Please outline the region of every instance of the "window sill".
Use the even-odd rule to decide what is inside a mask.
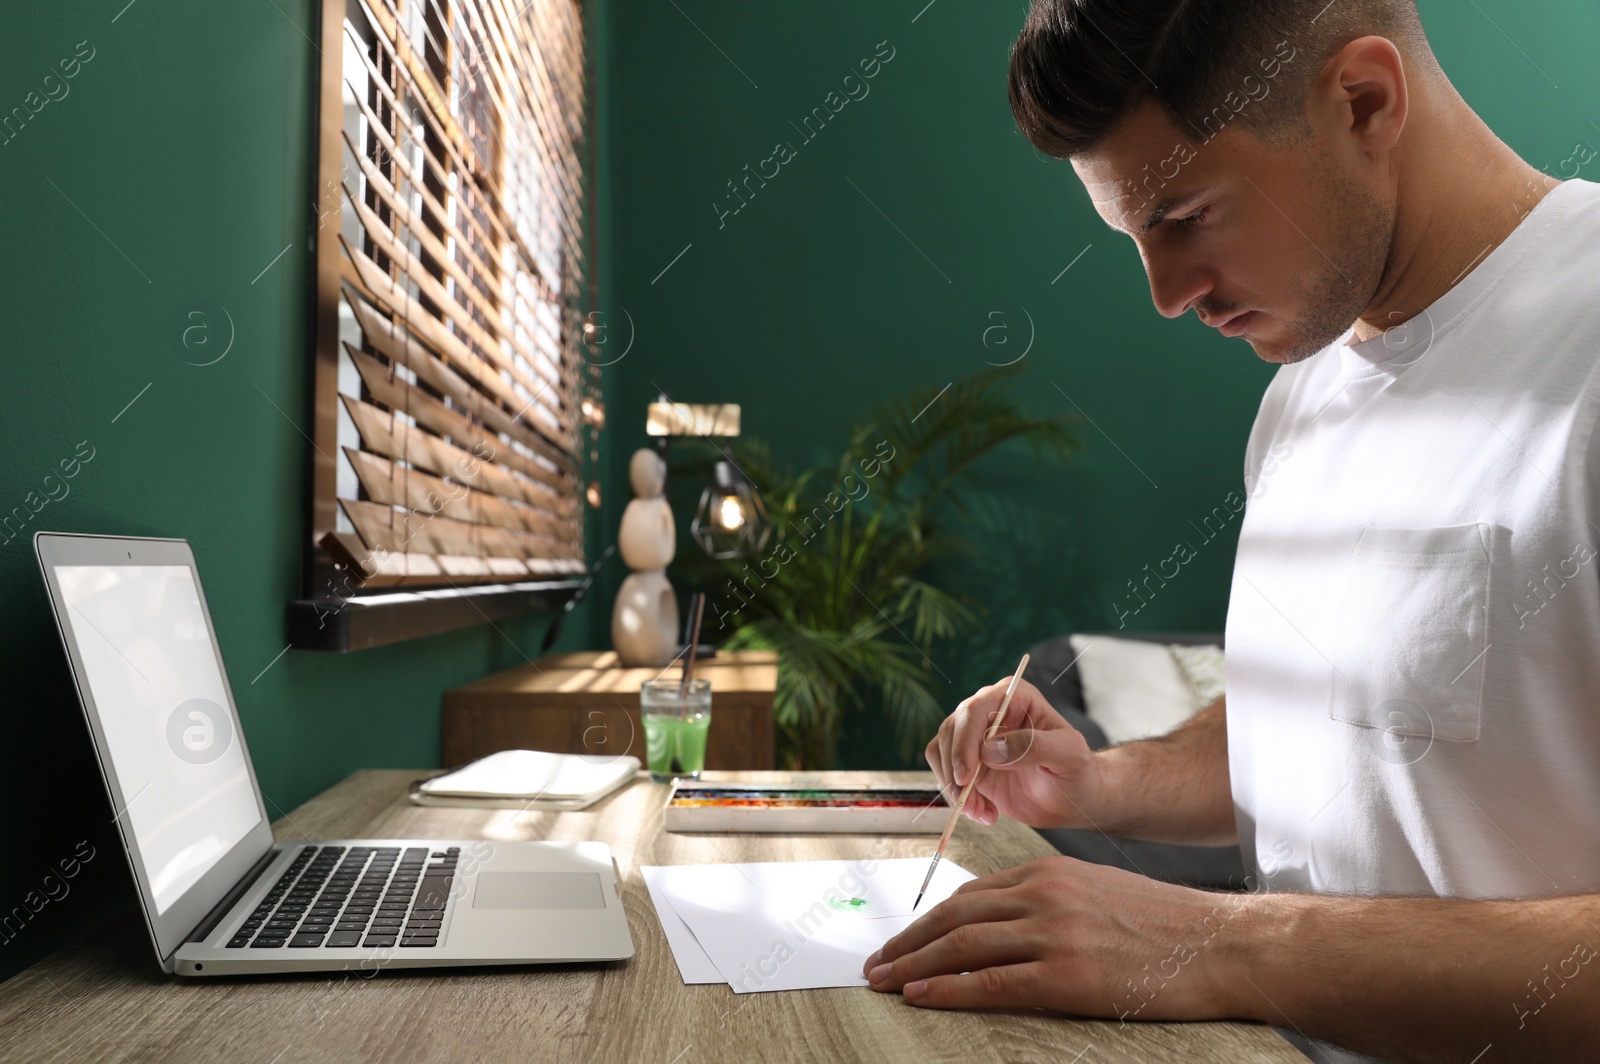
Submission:
[[[381,592],[343,599],[291,601],[287,611],[289,642],[293,649],[344,652],[384,645],[552,609],[561,606],[573,596],[581,580],[557,580],[411,591]]]

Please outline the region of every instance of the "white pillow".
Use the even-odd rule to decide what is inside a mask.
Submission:
[[[1214,644],[1195,646],[1171,645],[1169,649],[1203,708],[1225,694],[1225,660],[1222,648]]]
[[[1169,733],[1204,706],[1185,676],[1168,645],[1113,637],[1072,635],[1068,638],[1075,654],[1084,696],[1085,713],[1100,726],[1112,744]]]

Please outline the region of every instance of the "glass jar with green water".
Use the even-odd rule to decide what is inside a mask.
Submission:
[[[711,685],[707,679],[678,680],[658,679],[644,682],[640,693],[642,718],[648,764],[654,781],[667,782],[679,778],[698,779],[704,768],[706,743],[711,717]]]

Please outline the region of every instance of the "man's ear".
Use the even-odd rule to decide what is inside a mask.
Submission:
[[[1315,129],[1349,140],[1356,151],[1371,156],[1386,154],[1398,142],[1409,112],[1409,91],[1404,60],[1394,43],[1382,36],[1366,36],[1349,42],[1327,61],[1308,99],[1308,118]]]

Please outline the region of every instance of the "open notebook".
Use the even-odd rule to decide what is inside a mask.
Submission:
[[[509,750],[486,756],[448,773],[413,783],[410,790],[411,801],[425,805],[477,806],[494,808],[583,809],[633,780],[641,767],[639,759],[630,756],[557,754],[530,750]]]

